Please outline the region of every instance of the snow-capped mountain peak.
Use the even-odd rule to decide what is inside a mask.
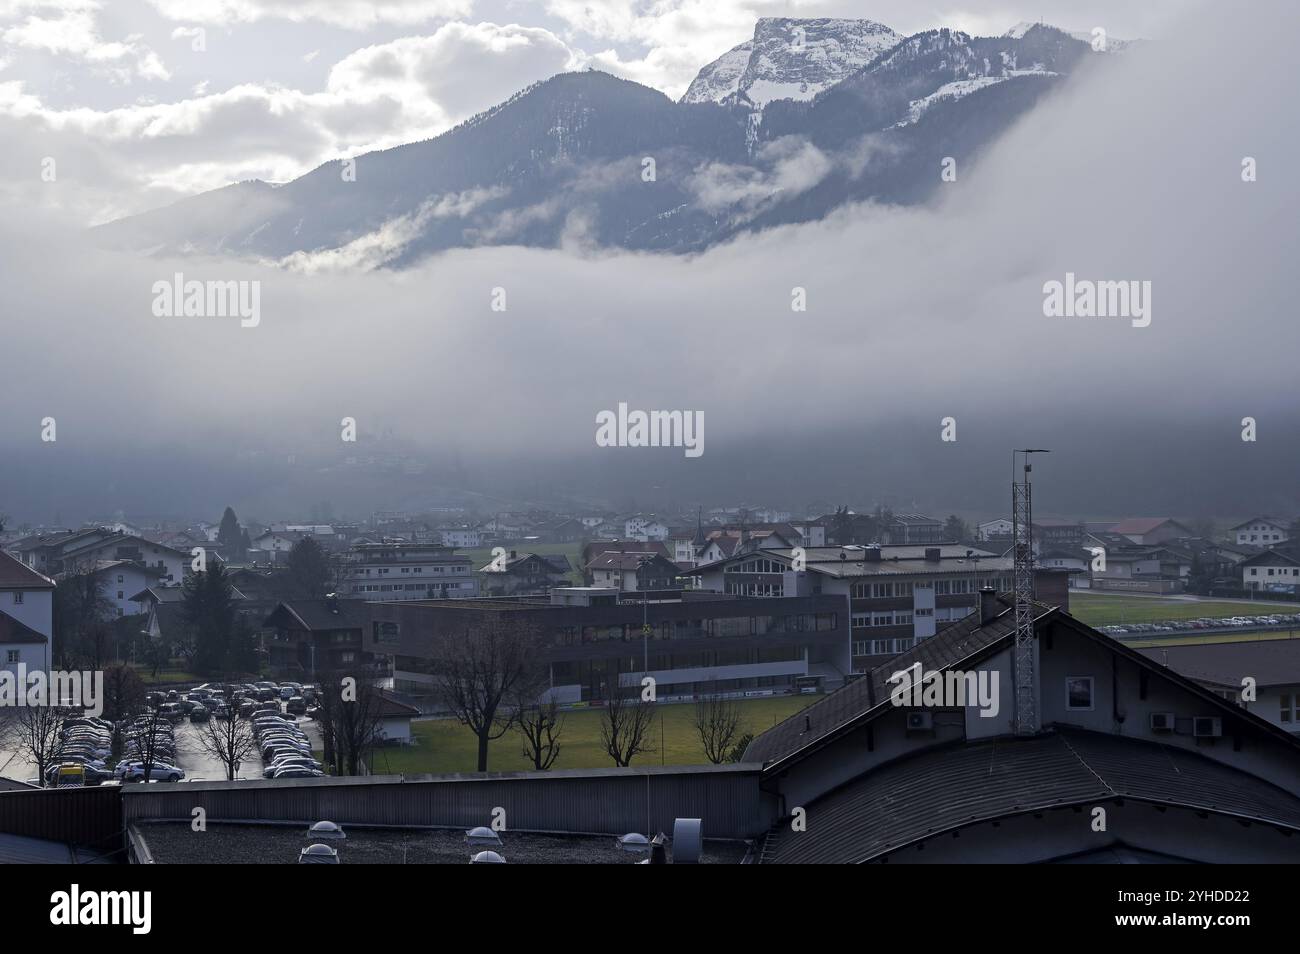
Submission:
[[[753,38],[729,51],[702,69],[681,99],[686,103],[710,102],[737,103],[759,109],[773,100],[807,100],[872,62],[883,51],[897,44],[902,38],[891,29],[870,19],[823,19],[762,18],[757,21]]]
[[[1051,29],[1060,29],[1038,21],[1021,21],[1003,34],[1004,37],[1019,39],[1023,38],[1033,29],[1037,27],[1047,27]],[[1107,35],[1105,45],[1101,52],[1121,52],[1137,41],[1121,39]],[[1094,38],[1092,31],[1071,31],[1061,30],[1073,38],[1092,46]]]

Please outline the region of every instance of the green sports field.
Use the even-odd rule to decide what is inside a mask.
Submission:
[[[413,746],[379,748],[374,755],[372,769],[376,774],[440,774],[476,771],[477,742],[471,731],[451,720],[437,719],[412,722]],[[676,765],[705,763],[706,759],[694,726],[695,707],[690,704],[661,704],[652,734],[656,751],[633,759],[633,765],[657,764]],[[565,714],[556,769],[607,768],[615,765],[600,745],[600,712],[596,710],[576,710]],[[757,734],[822,697],[800,695],[740,701],[745,726],[743,730]],[[522,755],[519,735],[513,731],[491,744],[488,771],[523,771],[533,767]]]

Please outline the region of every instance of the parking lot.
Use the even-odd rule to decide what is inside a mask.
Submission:
[[[177,761],[186,774],[186,781],[204,780],[217,781],[226,779],[225,767],[221,760],[205,753],[200,739],[204,726],[191,723],[187,720],[176,723],[175,734],[177,749]],[[261,779],[264,766],[259,755],[254,754],[250,762],[242,765],[236,777],[243,779]],[[312,720],[300,717],[298,723],[311,741],[313,750],[319,750],[321,746],[319,726]]]
[[[230,688],[230,704],[225,701],[225,688],[214,686],[150,693],[147,706],[131,719],[114,724],[92,717],[72,719],[63,730],[65,751],[47,771],[52,785],[61,765],[84,764],[87,785],[107,780],[139,781],[139,760],[147,750],[145,741],[152,718],[148,713],[155,709],[164,717],[155,721],[158,746],[154,755],[154,781],[224,781],[228,775],[223,761],[204,741],[212,721],[230,717],[255,731],[253,751],[238,768],[237,779],[262,779],[265,766],[260,752],[262,744],[274,744],[281,772],[297,777],[321,772],[311,755],[321,749],[320,727],[302,712],[306,699],[312,697],[311,687],[267,682]],[[37,768],[22,747],[12,741],[0,750],[0,776],[37,783]],[[292,704],[281,693],[292,696]],[[297,714],[286,711],[293,706]]]

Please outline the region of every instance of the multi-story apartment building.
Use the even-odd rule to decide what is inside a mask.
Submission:
[[[865,672],[893,655],[906,651],[947,624],[965,617],[977,607],[979,590],[989,585],[1001,593],[1012,589],[1012,557],[950,544],[930,546],[897,545],[775,549],[741,554],[687,571],[700,578],[700,589],[734,596],[785,597],[800,595],[837,595],[850,612],[854,672]],[[1038,570],[1039,598],[1060,605],[1067,605],[1065,572]]]
[[[433,544],[379,543],[355,545],[343,554],[343,594],[351,598],[374,601],[419,600],[437,598],[467,598],[479,595],[478,585],[469,556],[457,553],[453,548]]]

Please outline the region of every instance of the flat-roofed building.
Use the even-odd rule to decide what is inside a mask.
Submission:
[[[395,687],[409,692],[432,691],[436,680],[435,647],[439,635],[501,624],[536,631],[539,639],[538,660],[547,667],[551,697],[563,702],[599,701],[618,689],[639,686],[644,675],[655,678],[660,700],[709,693],[760,695],[788,692],[807,686],[838,687],[850,671],[848,621],[844,601],[837,597],[812,595],[760,600],[676,590],[631,593],[603,587],[555,587],[547,599],[492,599],[371,604],[371,625],[364,638],[365,651],[393,657]]]
[[[814,594],[840,597],[850,615],[854,672],[863,672],[889,657],[905,651],[949,623],[964,618],[976,608],[980,588],[990,585],[999,592],[1012,590],[1013,557],[957,544],[822,547],[818,548],[780,548],[739,554],[690,570],[686,575],[700,578],[699,590],[736,596],[777,597]],[[1035,576],[1039,599],[1068,607],[1067,570],[1040,569]]]
[[[469,557],[450,547],[430,544],[386,543],[357,544],[344,553],[344,594],[350,598],[375,601],[420,600],[434,598],[471,598],[478,595],[478,583]]]

